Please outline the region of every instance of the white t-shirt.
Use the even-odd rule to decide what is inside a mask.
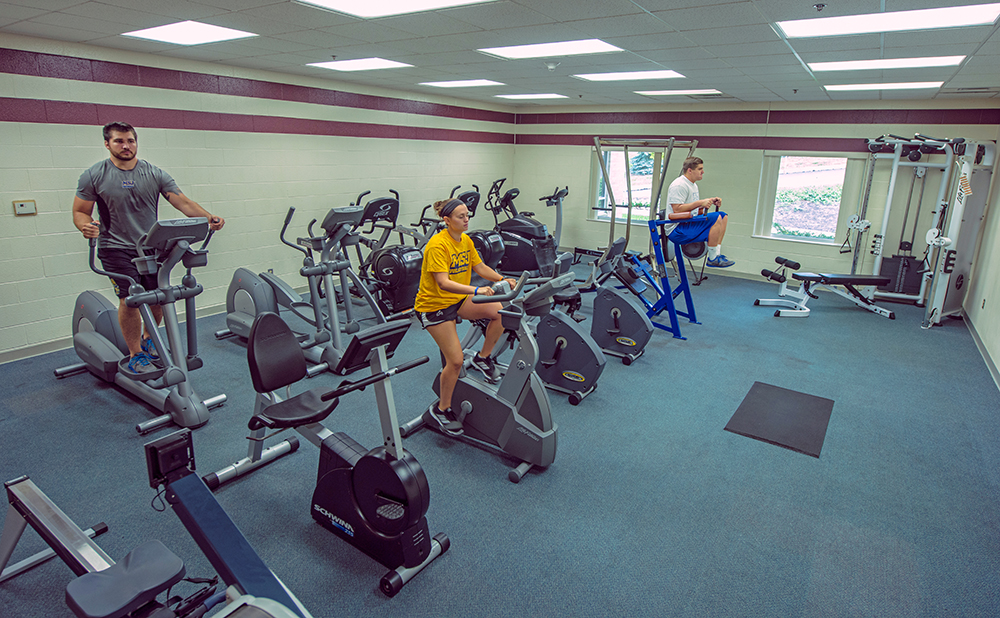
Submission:
[[[699,190],[696,184],[682,174],[669,185],[667,193],[667,202],[673,210],[673,204],[687,204],[700,200],[700,195]],[[665,234],[669,234],[677,225],[677,222],[663,227]]]

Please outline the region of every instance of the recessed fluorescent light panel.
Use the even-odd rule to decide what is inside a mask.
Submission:
[[[935,82],[917,82],[895,83],[858,84],[838,85],[828,85],[823,87],[828,91],[855,91],[878,90],[926,89],[935,89],[939,88],[943,85],[943,81],[937,81]]]
[[[495,97],[516,100],[533,100],[550,99],[569,98],[564,95],[550,93],[545,94],[523,94],[501,95],[495,95]]]
[[[295,0],[300,4],[347,14],[362,18],[372,18],[414,13],[446,8],[491,2],[496,0]]]
[[[886,69],[943,67],[958,66],[967,56],[956,56],[888,59],[807,63],[810,69],[817,72],[824,71],[867,70]]]
[[[687,95],[703,95],[722,94],[721,92],[715,89],[691,89],[689,90],[666,90],[644,91],[635,91],[636,94],[651,96]]]
[[[361,71],[394,68],[412,67],[413,65],[387,60],[380,58],[366,58],[361,59],[315,63],[307,64],[311,66],[340,71]]]
[[[419,85],[443,88],[456,88],[471,87],[494,86],[504,85],[506,84],[485,79],[473,79],[471,80],[462,80],[420,83]]]
[[[620,48],[597,39],[581,40],[490,48],[477,49],[481,52],[506,59],[518,59],[552,57],[625,51]]]
[[[866,14],[796,20],[776,22],[787,38],[817,37],[948,28],[992,24],[1000,15],[1000,3]]]
[[[640,80],[661,79],[682,78],[685,76],[673,70],[652,70],[650,71],[616,72],[606,73],[585,74],[573,75],[573,77],[589,81],[621,81]]]
[[[146,39],[180,45],[196,45],[259,36],[256,34],[193,21],[184,21],[177,23],[125,33],[122,36]]]

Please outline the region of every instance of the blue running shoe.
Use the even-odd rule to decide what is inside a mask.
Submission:
[[[725,256],[721,254],[714,259],[707,260],[706,265],[710,267],[719,268],[727,268],[732,266],[736,263]]]
[[[144,352],[140,352],[131,358],[128,364],[128,368],[133,374],[140,375],[152,372],[156,370],[149,356]]]
[[[159,356],[154,342],[150,339],[143,338],[141,344],[141,350],[148,356],[150,360],[154,361],[159,360]]]

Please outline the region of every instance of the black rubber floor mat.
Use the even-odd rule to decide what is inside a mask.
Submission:
[[[815,396],[759,382],[755,382],[725,428],[727,431],[780,446],[818,458],[822,448],[834,404],[833,400]]]

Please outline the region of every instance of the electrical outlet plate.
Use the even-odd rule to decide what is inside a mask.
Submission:
[[[13,203],[15,215],[19,216],[26,215],[33,215],[37,214],[36,204],[34,200],[23,200],[19,201],[14,201]]]

